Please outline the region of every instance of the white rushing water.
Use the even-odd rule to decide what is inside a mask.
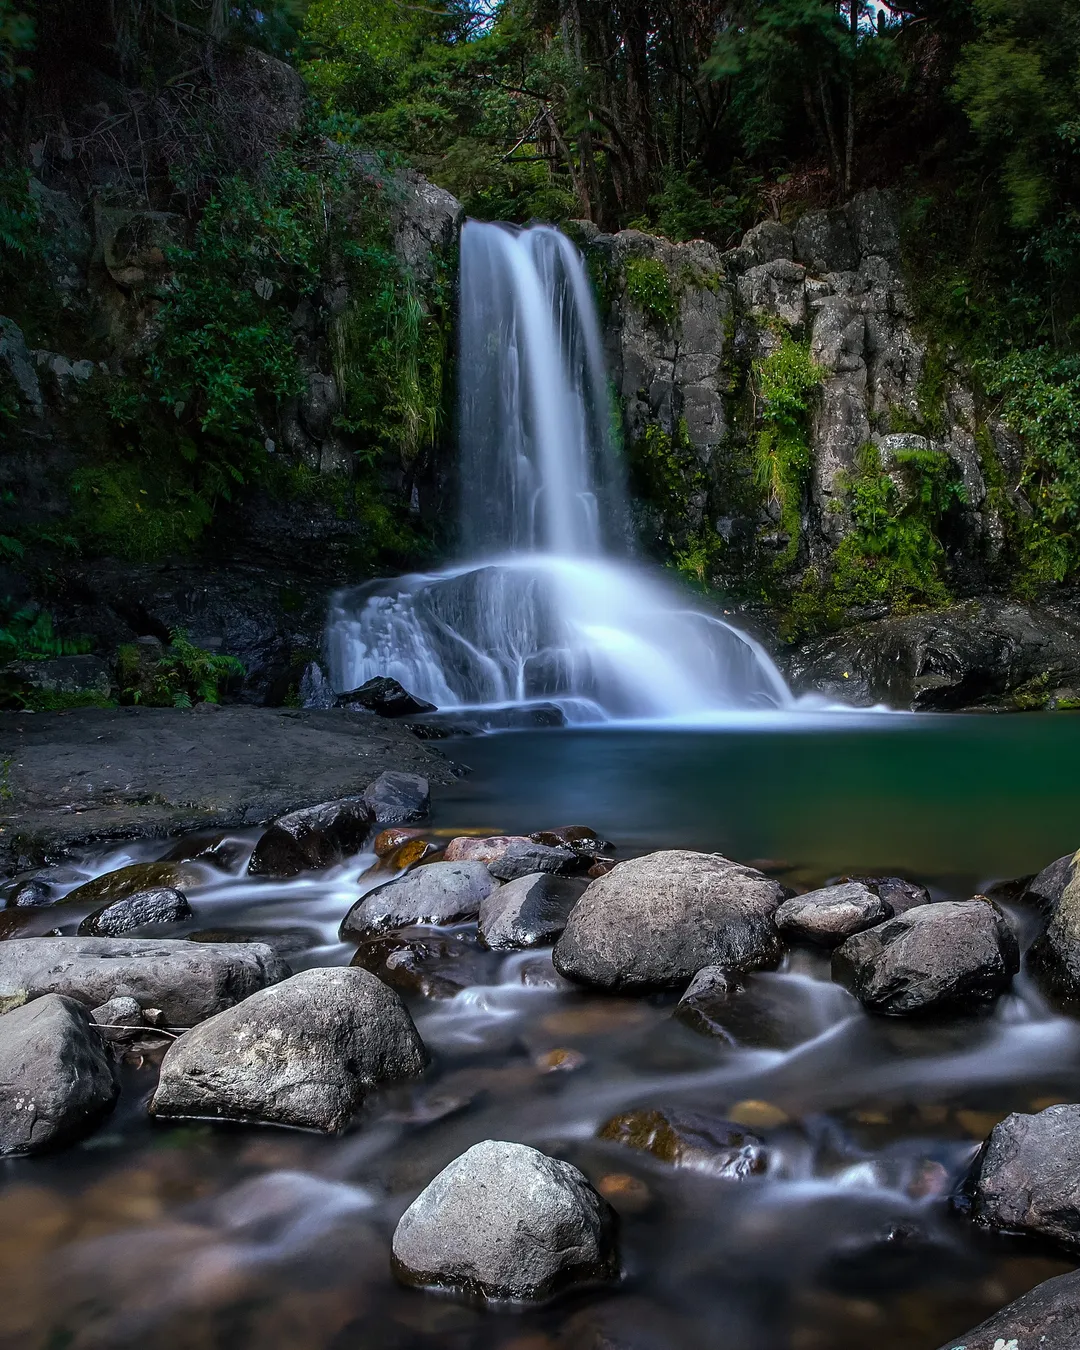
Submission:
[[[470,709],[553,702],[575,723],[636,719],[701,720],[726,710],[788,708],[794,702],[774,664],[760,646],[717,616],[696,608],[674,580],[630,561],[623,475],[610,433],[611,403],[595,306],[581,257],[568,239],[550,226],[516,227],[468,221],[461,240],[459,351],[462,540],[468,561],[435,573],[380,580],[336,595],[327,632],[332,682],[338,691],[352,690],[374,676],[388,675],[441,709]]]

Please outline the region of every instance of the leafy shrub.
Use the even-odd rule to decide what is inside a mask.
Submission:
[[[668,271],[660,261],[653,259],[635,258],[628,261],[625,268],[626,293],[630,301],[657,325],[668,326],[674,322],[678,312],[678,297]]]
[[[145,647],[139,644],[126,644],[117,652],[117,671],[121,685],[121,702],[160,707],[190,708],[198,701],[217,703],[228,684],[244,674],[244,667],[237,658],[200,649],[191,643],[185,630],[172,631],[170,644],[156,660],[148,661]]]
[[[51,614],[46,610],[31,606],[17,607],[8,599],[0,603],[0,663],[18,660],[42,660],[59,656],[84,654],[93,648],[93,640],[85,635],[65,637],[56,632]]]
[[[198,490],[169,469],[156,470],[152,460],[141,463],[114,463],[78,469],[70,483],[73,499],[72,524],[78,538],[95,545],[100,551],[133,561],[151,561],[167,555],[186,553],[199,538],[212,518],[212,506]]]

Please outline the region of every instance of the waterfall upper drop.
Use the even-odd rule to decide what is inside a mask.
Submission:
[[[628,561],[626,500],[620,463],[611,438],[612,411],[596,309],[581,257],[569,240],[550,226],[516,227],[468,221],[461,239],[459,350],[462,538],[470,561],[440,572],[373,582],[335,596],[328,637],[332,682],[339,691],[355,688],[376,675],[388,675],[444,710],[555,701],[572,722],[636,719],[695,720],[731,708],[776,708],[793,701],[777,669],[756,643],[715,616],[694,609],[678,586]]]

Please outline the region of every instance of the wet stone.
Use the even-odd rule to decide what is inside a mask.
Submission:
[[[423,819],[427,816],[430,808],[430,792],[428,780],[420,775],[393,771],[383,771],[364,792],[363,799],[367,805],[375,822],[383,826],[405,824]]]
[[[763,1140],[746,1129],[726,1120],[711,1118],[688,1110],[663,1108],[627,1111],[611,1118],[598,1131],[599,1138],[650,1154],[661,1161],[678,1168],[686,1168],[729,1180],[740,1180],[765,1173],[768,1162],[767,1151]]]
[[[412,829],[402,826],[390,826],[379,833],[376,837],[372,846],[375,853],[378,858],[386,857],[394,853],[404,845],[423,837],[423,831],[416,829]]]
[[[375,677],[356,689],[340,694],[336,701],[339,706],[347,708],[361,708],[383,717],[393,718],[435,711],[437,706],[409,692],[395,679],[388,677]]]
[[[619,1265],[614,1212],[577,1168],[522,1144],[487,1140],[473,1146],[441,1171],[402,1216],[392,1240],[394,1274],[406,1284],[446,1288],[487,1299],[520,1303],[540,1302],[570,1287],[615,1278]]]
[[[1075,1350],[1080,1343],[1080,1271],[1074,1271],[1043,1282],[993,1315],[974,1329],[946,1342],[939,1350],[1029,1350]]]
[[[374,817],[370,806],[362,798],[343,798],[287,814],[274,821],[258,840],[248,865],[249,875],[287,879],[304,871],[325,869],[360,851],[365,843]]]
[[[502,881],[507,882],[540,872],[556,874],[564,874],[580,870],[582,865],[579,855],[569,848],[547,846],[529,841],[512,844],[501,856],[488,865],[492,875]]]
[[[847,939],[833,954],[833,976],[873,1012],[901,1015],[946,1010],[971,1010],[1005,992],[1019,967],[1019,947],[1006,918],[989,902],[981,899],[963,902],[942,902],[913,909],[885,923]]]
[[[17,908],[33,908],[40,907],[50,904],[52,899],[51,888],[45,881],[39,878],[29,878],[16,885],[9,894],[6,902],[8,907]]]
[[[511,881],[494,891],[481,902],[478,933],[484,944],[494,950],[525,948],[553,942],[565,928],[569,913],[582,894],[582,884],[573,880],[543,873],[533,873]]]
[[[568,826],[555,829],[538,831],[528,836],[535,842],[551,847],[568,847],[590,863],[602,856],[614,853],[614,845],[598,836],[592,828],[581,826]]]
[[[174,888],[160,887],[138,892],[106,906],[90,915],[80,923],[78,930],[80,936],[116,937],[133,930],[148,926],[172,924],[192,917],[192,910],[184,894]]]
[[[91,1010],[90,1016],[95,1023],[102,1026],[143,1026],[142,1010],[136,999],[129,997],[116,997]]]
[[[898,877],[877,877],[851,876],[840,878],[838,884],[861,883],[891,907],[893,914],[898,915],[912,908],[931,903],[932,899],[930,892],[924,885]]]
[[[994,1127],[973,1171],[971,1182],[971,1215],[980,1226],[997,1231],[1027,1233],[1056,1243],[1074,1253],[1080,1253],[1080,1104],[1053,1105],[1036,1114],[1013,1113]]]
[[[252,845],[248,842],[225,833],[191,835],[177,842],[162,858],[166,861],[183,861],[196,860],[204,862],[223,872],[235,872],[250,854]]]
[[[483,863],[473,861],[455,862],[442,861],[428,864],[391,881],[362,897],[349,910],[340,927],[341,941],[358,941],[387,930],[420,924],[448,925],[478,918],[481,904],[498,885]]]
[[[68,1144],[90,1133],[112,1109],[118,1090],[111,1058],[85,1007],[73,999],[51,994],[0,1015],[0,1155],[33,1154]]]
[[[789,938],[830,946],[836,945],[855,934],[893,917],[893,909],[865,884],[854,881],[809,892],[787,900],[776,910],[775,921],[780,931]]]
[[[297,926],[272,930],[249,930],[228,928],[202,929],[185,934],[185,939],[190,942],[214,944],[220,943],[259,944],[266,947],[278,957],[286,961],[310,951],[324,944],[324,938],[318,930]]]
[[[530,841],[524,836],[497,835],[485,837],[459,836],[451,839],[446,848],[444,856],[446,861],[476,861],[488,864],[502,857],[512,845],[527,845]]]
[[[385,983],[405,994],[434,999],[451,999],[466,988],[496,982],[500,962],[497,958],[480,950],[471,935],[434,933],[429,929],[404,929],[360,943],[351,964],[371,971]]]
[[[431,856],[438,852],[433,844],[422,838],[416,838],[405,841],[377,858],[377,862],[362,875],[366,877],[402,872]]]
[[[184,892],[188,889],[204,885],[209,874],[193,861],[159,861],[155,862],[132,864],[103,875],[83,884],[67,894],[64,901],[79,904],[108,905],[143,891],[166,887]]]
[[[160,1080],[149,1109],[154,1116],[210,1118],[265,1122],[335,1133],[344,1129],[371,1086],[418,1076],[427,1064],[426,1050],[399,996],[364,969],[330,968],[304,971],[205,1021],[173,1043],[162,1062]]]

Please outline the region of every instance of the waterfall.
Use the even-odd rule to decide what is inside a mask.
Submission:
[[[780,708],[793,702],[780,674],[760,646],[723,620],[694,606],[675,581],[630,560],[624,478],[611,434],[612,407],[595,307],[581,256],[567,238],[549,226],[515,227],[468,221],[462,232],[459,335],[461,536],[467,561],[434,573],[381,580],[340,592],[333,601],[327,637],[332,682],[338,690],[351,690],[376,675],[389,675],[442,710],[556,702],[571,722],[635,719],[696,720],[730,708]]]

